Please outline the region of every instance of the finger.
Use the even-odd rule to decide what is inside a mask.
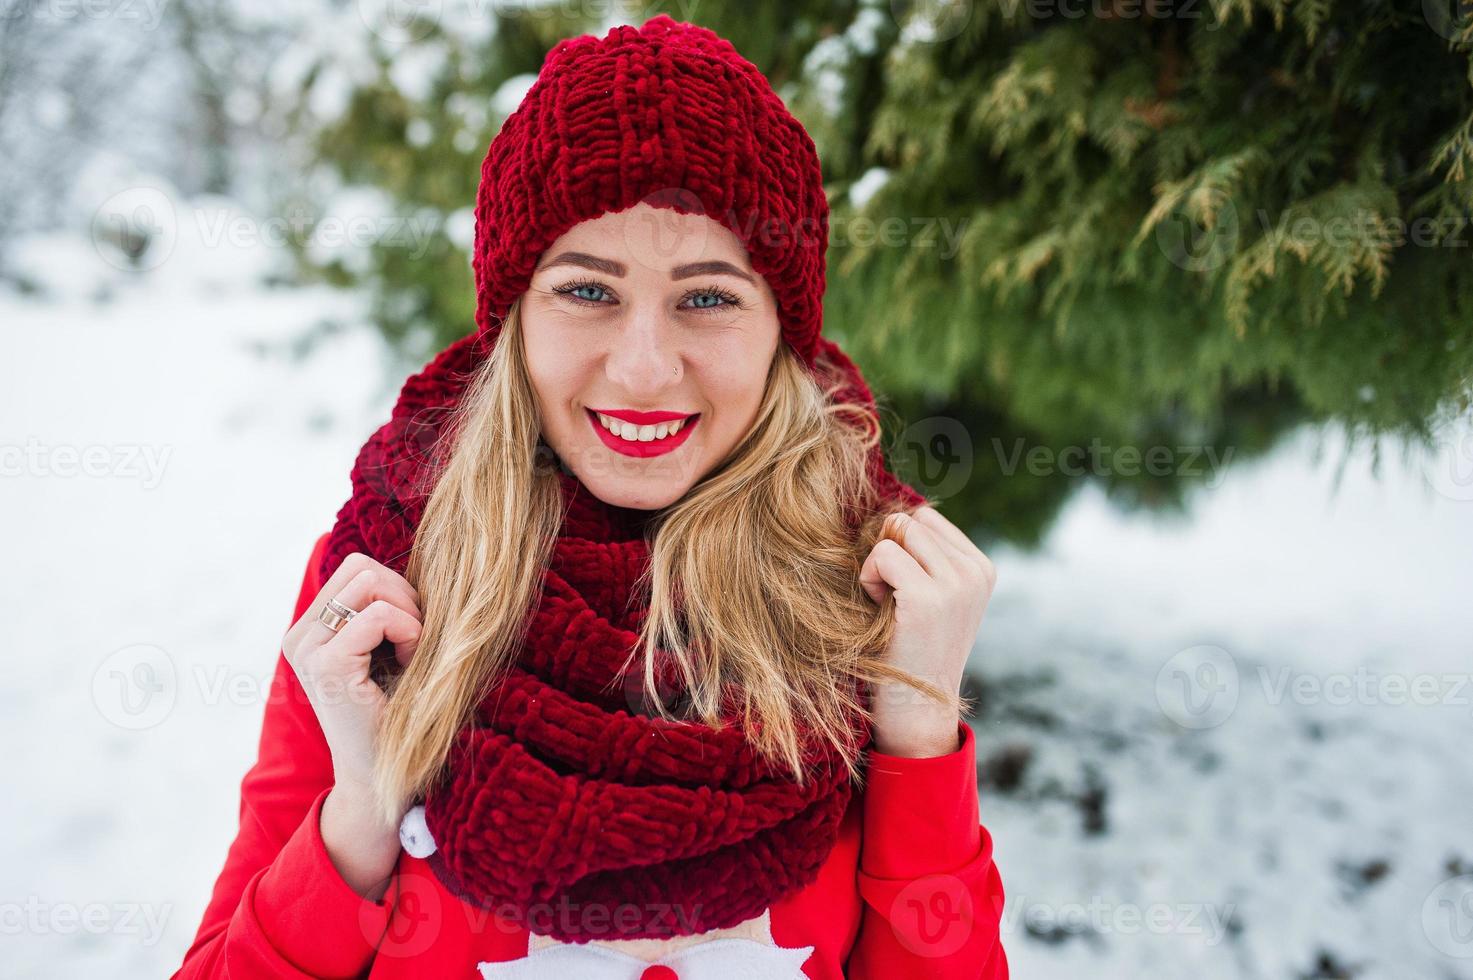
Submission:
[[[891,591],[918,590],[930,581],[930,576],[909,552],[893,539],[885,538],[877,543],[866,558],[860,573],[860,584],[873,601],[880,603]]]
[[[952,553],[973,561],[986,556],[968,536],[968,535],[943,515],[930,506],[924,506],[914,511],[912,517],[930,529],[952,549]]]
[[[319,617],[328,600],[334,598],[355,611],[361,610],[376,599],[394,599],[397,603],[417,612],[418,594],[402,576],[368,556],[356,552],[347,556],[322,587],[304,612],[303,620],[310,624],[309,635],[318,643],[325,643],[333,635],[331,630],[320,622]]]
[[[422,620],[422,615],[414,600],[414,594],[408,583],[395,573],[382,566],[366,568],[346,583],[334,597],[342,604],[353,610],[361,610],[376,600],[387,601],[411,615],[417,620]]]
[[[361,657],[366,660],[377,646],[386,640],[392,643],[400,663],[406,665],[412,656],[422,631],[421,622],[404,610],[384,600],[376,600],[368,605],[336,633],[334,637],[322,646],[320,653],[327,654],[341,653],[353,658]]]
[[[417,590],[401,575],[375,559],[361,552],[353,552],[346,556],[325,582],[319,592],[319,599],[325,601],[324,596],[334,596],[351,580],[366,569],[381,569],[390,576],[400,579],[408,590],[413,601],[418,605],[419,599]]]
[[[943,576],[951,570],[952,558],[937,536],[926,526],[907,514],[897,512],[890,516],[891,527],[895,529],[895,537],[904,549],[911,554],[925,571],[932,576]]]

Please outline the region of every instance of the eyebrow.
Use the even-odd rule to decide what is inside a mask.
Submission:
[[[670,272],[671,280],[679,280],[701,275],[725,274],[742,279],[754,286],[758,283],[753,276],[725,260],[708,260],[675,266]],[[560,265],[575,265],[621,278],[627,274],[627,267],[619,262],[579,252],[563,252],[550,261],[539,267],[538,271]]]

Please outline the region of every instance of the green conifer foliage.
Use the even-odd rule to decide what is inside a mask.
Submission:
[[[1017,440],[1055,452],[1095,440],[1118,446],[1230,446],[1237,461],[1261,452],[1297,421],[1340,420],[1356,435],[1391,433],[1427,440],[1448,417],[1468,411],[1473,340],[1473,8],[1456,0],[1411,4],[1333,0],[925,0],[692,4],[687,1],[638,5],[633,21],[663,11],[716,28],[764,70],[816,140],[833,206],[825,329],[847,347],[886,396],[894,452],[904,456],[903,433],[959,423],[972,443],[954,509],[974,526],[1031,540],[1080,479],[1099,480],[1127,503],[1169,507],[1203,477],[1181,474],[1023,472],[1007,458]],[[507,77],[533,71],[556,38],[597,26],[562,15],[518,15],[505,10],[487,49],[461,52],[430,105],[408,105],[387,87],[358,90],[351,114],[320,139],[322,155],[348,178],[384,186],[405,206],[446,214],[473,200],[479,155],[501,120],[488,117],[478,139],[410,146],[403,133],[409,116],[441,113],[459,96],[484,102]],[[438,344],[468,329],[471,308],[466,258],[447,246],[410,264],[386,255],[376,271],[387,330],[400,337],[424,327]]]

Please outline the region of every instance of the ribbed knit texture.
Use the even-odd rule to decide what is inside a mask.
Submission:
[[[615,27],[602,39],[589,35],[563,40],[550,51],[536,81],[495,138],[483,163],[477,202],[473,262],[478,293],[477,324],[489,347],[512,302],[526,291],[538,259],[557,238],[590,215],[622,211],[641,202],[686,213],[703,213],[729,228],[746,246],[753,267],[773,289],[784,339],[811,366],[820,330],[830,216],[815,145],[757,68],[711,30],[658,15],[639,27]]]
[[[599,938],[666,938],[736,925],[813,881],[832,848],[853,788],[834,748],[811,739],[807,754],[809,779],[804,788],[757,757],[741,727],[657,721],[633,703],[642,691],[641,664],[619,675],[646,609],[629,591],[648,563],[646,513],[605,504],[565,470],[558,475],[567,510],[519,661],[488,692],[456,740],[444,778],[425,800],[426,821],[438,847],[429,865],[451,891],[477,906],[569,943]],[[692,187],[710,206],[732,204],[737,215],[825,213],[812,144],[756,71],[713,33],[660,16],[643,26],[562,42],[551,52],[539,80],[489,149],[479,198],[477,240],[478,330],[449,346],[404,385],[390,419],[365,443],[352,470],[352,497],[342,506],[321,563],[324,580],[352,551],[361,551],[402,573],[434,478],[432,452],[472,373],[501,335],[495,320],[524,289],[540,252],[569,226],[638,201],[648,187]],[[778,295],[784,338],[818,377],[844,379],[838,398],[873,408],[873,396],[851,360],[818,333],[825,236],[808,246],[789,238],[786,251],[754,243],[751,259]],[[898,509],[924,500],[889,473],[877,446],[868,467],[880,498]],[[866,746],[870,732],[855,718],[855,745]]]

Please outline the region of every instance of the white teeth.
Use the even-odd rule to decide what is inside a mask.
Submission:
[[[618,437],[630,441],[646,442],[675,435],[683,427],[688,418],[655,425],[638,426],[601,413],[595,413],[600,425]]]

